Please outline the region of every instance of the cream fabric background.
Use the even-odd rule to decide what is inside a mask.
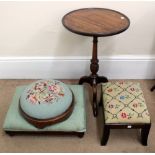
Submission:
[[[67,13],[75,9],[87,7],[101,7],[114,9],[121,12],[125,14],[129,17],[131,21],[131,25],[129,29],[125,32],[119,35],[99,39],[99,52],[100,56],[119,55],[154,55],[155,49],[155,2],[151,1],[146,2],[126,1],[73,1],[69,1],[50,1],[42,2],[44,1],[36,2],[38,1],[30,2],[31,1],[23,2],[4,2],[0,1],[0,57],[17,57],[26,56],[30,57],[41,56],[63,56],[76,56],[90,56],[92,48],[92,38],[78,35],[74,34],[70,32],[64,28],[61,22],[62,17]]]

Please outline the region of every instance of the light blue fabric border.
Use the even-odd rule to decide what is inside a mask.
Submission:
[[[86,130],[86,115],[85,104],[84,91],[84,87],[80,85],[69,85],[69,86],[72,91],[74,95],[74,104],[75,104],[73,112],[70,117],[66,120],[62,122],[58,123],[54,125],[49,126],[42,129],[39,129],[35,127],[29,123],[20,115],[18,106],[19,102],[19,99],[22,92],[25,88],[25,86],[20,86],[16,88],[16,91],[10,106],[8,111],[3,125],[3,129],[6,131],[37,131],[57,131],[76,132],[85,132]]]

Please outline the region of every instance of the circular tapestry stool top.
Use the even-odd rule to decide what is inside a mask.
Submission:
[[[28,121],[34,125],[39,128],[42,128],[48,125],[50,125],[61,121],[64,120],[69,117],[72,112],[73,108],[73,101],[72,103],[73,98],[72,93],[68,86],[61,82],[56,80],[40,80],[33,83],[26,87],[26,88],[23,92],[20,98],[19,107],[22,114]]]

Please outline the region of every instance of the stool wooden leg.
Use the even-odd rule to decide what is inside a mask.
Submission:
[[[14,137],[15,133],[10,131],[5,131],[5,133],[12,137],[13,135]]]
[[[147,141],[150,129],[151,125],[151,124],[147,125],[143,125],[145,126],[141,129],[141,143],[145,146],[147,146]]]
[[[78,133],[78,137],[81,138],[83,138],[84,134],[84,132],[80,132],[82,133]]]
[[[155,88],[155,84],[151,89],[152,92]]]
[[[100,100],[99,103],[99,107],[103,106],[102,105],[102,100]]]
[[[99,104],[100,108],[102,106],[103,98],[102,87],[101,88],[100,97]]]
[[[109,138],[110,130],[109,126],[105,125],[103,131],[102,139],[101,140],[101,144],[102,146],[107,144],[107,142]]]

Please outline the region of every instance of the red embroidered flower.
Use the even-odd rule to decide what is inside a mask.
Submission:
[[[138,106],[137,102],[136,104],[135,102],[133,105],[134,108],[137,108]]]
[[[127,114],[126,113],[122,113],[121,116],[122,118],[126,118],[127,116]]]
[[[109,90],[108,88],[108,92],[112,92],[112,91],[111,87]]]
[[[33,104],[38,104],[46,102],[47,104],[47,102],[51,103],[58,99],[59,97],[64,96],[64,92],[62,88],[59,84],[59,83],[48,81],[44,81],[46,82],[40,82],[35,84],[33,88],[28,90],[28,94],[26,99],[27,99]]]
[[[64,93],[60,93],[57,95],[61,96],[64,96]]]
[[[32,104],[35,104],[37,101],[37,99],[35,95],[33,94],[29,96],[29,99]]]
[[[110,103],[109,108],[113,108],[115,106],[111,104]]]

